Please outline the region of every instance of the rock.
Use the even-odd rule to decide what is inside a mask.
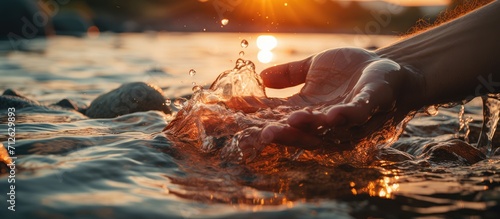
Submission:
[[[27,107],[38,107],[42,106],[39,102],[30,99],[21,94],[17,91],[10,89],[6,89],[0,97],[0,108],[1,110],[13,107],[17,109],[19,109]]]
[[[38,53],[44,53],[46,45],[45,41],[31,40],[37,37],[43,37],[51,33],[51,18],[46,14],[46,10],[40,10],[39,3],[42,1],[24,0],[0,0],[0,53],[4,53],[12,51],[18,51]]]
[[[378,151],[377,158],[381,160],[395,162],[400,162],[410,160],[414,160],[414,157],[411,155],[407,153],[394,148],[389,147],[387,148],[383,148]]]
[[[89,27],[92,26],[91,22],[82,17],[78,12],[74,11],[61,11],[53,17],[53,23],[54,29],[57,35],[64,35],[80,37],[85,36]]]
[[[7,95],[19,97],[24,99],[28,99],[28,98],[17,91],[9,88],[10,89],[6,89],[2,95]]]
[[[169,107],[165,103],[166,101],[160,88],[141,82],[135,82],[122,85],[118,88],[100,96],[94,100],[86,111],[86,115],[91,118],[111,118],[126,114],[143,111],[156,110],[169,114],[171,111]]]
[[[5,95],[1,95],[0,98],[0,110],[2,110],[7,109],[12,107],[16,108],[16,110],[23,108],[30,107],[38,107],[42,106],[41,104],[36,101],[31,100],[23,98],[17,96]]]
[[[72,101],[68,99],[62,99],[62,100],[54,104],[55,105],[63,108],[77,111],[79,110],[77,104]]]
[[[451,140],[444,142],[434,143],[424,146],[425,147],[423,156],[428,158],[428,160],[437,163],[449,163],[447,162],[457,163],[463,165],[471,165],[485,159],[485,155],[480,151],[476,148],[465,142],[460,140]]]
[[[37,36],[45,36],[47,31],[46,30],[47,24],[51,23],[49,22],[48,17],[39,16],[42,15],[46,15],[44,11],[41,11],[37,5],[37,1],[25,0],[0,0],[0,39],[5,39],[10,40],[8,37],[17,36],[30,39]],[[36,20],[41,17],[48,20]]]

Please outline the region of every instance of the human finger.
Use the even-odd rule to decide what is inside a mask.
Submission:
[[[288,117],[287,122],[290,126],[308,133],[314,133],[321,130],[326,124],[326,116],[324,113],[317,111],[304,110],[300,110],[295,112],[294,112]]]
[[[265,86],[270,88],[274,88],[278,89],[283,88],[295,86],[305,82],[306,77],[311,63],[311,57],[300,61],[291,62],[279,65],[268,68],[262,71],[260,75],[263,80]]]
[[[293,127],[288,126],[279,124],[272,124],[267,126],[263,129],[261,133],[261,137],[262,141],[266,144],[275,143],[289,146],[293,146],[308,150],[312,150],[317,149],[321,146],[323,142],[321,138],[315,135],[308,133],[302,131]]]

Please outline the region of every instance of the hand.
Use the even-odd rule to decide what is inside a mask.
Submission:
[[[423,79],[408,68],[403,68],[397,63],[389,59],[383,58],[373,52],[355,48],[343,48],[329,50],[300,61],[275,66],[264,70],[261,74],[265,86],[271,88],[284,88],[306,83],[300,92],[287,99],[287,104],[306,108],[289,114],[286,124],[272,124],[267,126],[262,130],[261,137],[265,143],[275,143],[311,149],[324,148],[341,149],[348,148],[364,139],[383,141],[395,140],[396,126],[412,111],[420,107],[419,97],[423,90]]]

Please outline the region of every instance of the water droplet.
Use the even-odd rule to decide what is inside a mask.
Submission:
[[[168,106],[172,105],[171,104],[171,99],[166,99],[165,104]]]
[[[437,115],[439,111],[438,110],[438,106],[434,105],[432,105],[430,106],[425,109],[425,113],[431,116],[435,116]]]
[[[196,82],[192,82],[192,85],[195,86],[196,84]]]
[[[247,40],[243,39],[241,42],[241,47],[243,48],[247,48],[249,44]]]
[[[238,58],[236,62],[235,69],[239,70],[240,69],[245,65],[245,61],[243,59],[239,58]]]
[[[243,57],[245,55],[244,51],[240,51],[239,54],[239,56]]]
[[[174,102],[174,106],[179,109],[182,109],[186,103],[187,101],[187,99],[185,98],[177,98]]]
[[[221,24],[225,26],[226,25],[228,24],[229,20],[225,18],[221,20]]]
[[[196,74],[196,70],[192,69],[190,69],[189,74],[190,76],[194,76]]]
[[[339,144],[342,142],[338,139],[335,139],[333,140],[334,144]]]
[[[198,85],[194,85],[196,86],[193,86],[192,91],[194,92],[198,92],[204,89],[203,88],[203,87]]]

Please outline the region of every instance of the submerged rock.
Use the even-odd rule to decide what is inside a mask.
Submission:
[[[16,96],[24,99],[30,99],[28,98],[17,91],[12,89],[6,89],[2,95]]]
[[[437,163],[444,163],[451,162],[463,165],[471,165],[485,159],[486,158],[484,154],[476,148],[465,142],[457,139],[458,140],[445,141],[447,142],[432,143],[425,146],[423,156],[427,158],[430,161]]]
[[[28,107],[37,107],[42,106],[39,102],[30,99],[21,94],[17,91],[10,89],[8,89],[4,91],[4,92],[0,97],[0,108],[1,110],[13,107],[17,109]]]
[[[22,98],[17,96],[5,95],[1,95],[0,98],[0,110],[2,110],[13,107],[14,108],[19,109],[29,107],[38,107],[42,106],[41,104],[36,101],[31,100]]]
[[[71,100],[67,99],[63,99],[53,105],[57,106],[67,109],[78,111],[79,109],[76,103]]]
[[[86,115],[91,118],[111,118],[126,114],[143,111],[156,110],[169,114],[171,111],[169,107],[165,104],[166,100],[160,88],[141,82],[135,82],[122,85],[122,86],[105,94],[101,95],[94,100],[86,111]]]

